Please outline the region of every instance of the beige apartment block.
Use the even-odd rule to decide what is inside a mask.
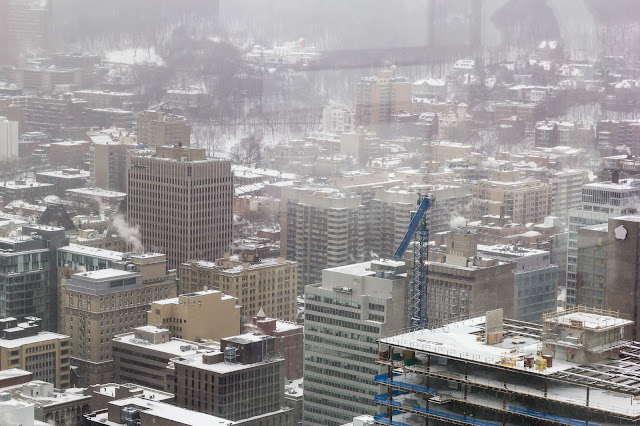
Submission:
[[[288,321],[296,321],[297,315],[297,272],[298,266],[297,262],[287,260],[283,258],[269,258],[252,261],[241,255],[227,256],[214,262],[198,261],[183,263],[180,267],[180,279],[179,288],[181,294],[210,289],[218,290],[237,298],[239,303],[242,307],[242,318],[243,324],[250,321],[261,309],[270,317]]]
[[[493,173],[490,179],[478,181],[476,185],[470,185],[469,189],[473,195],[473,216],[478,218],[485,215],[510,216],[513,222],[522,224],[542,222],[546,216],[549,216],[550,207],[549,196],[550,186],[536,179],[522,178],[517,171],[499,171]]]
[[[216,290],[207,290],[182,295],[169,299],[157,301],[151,304],[147,322],[150,325],[168,329],[175,338],[186,340],[195,341],[206,339],[218,341],[222,338],[239,334],[241,325],[241,306],[237,304],[236,298]]]
[[[69,336],[41,330],[41,319],[33,317],[26,317],[27,322],[20,323],[14,318],[0,319],[0,371],[12,368],[26,370],[33,374],[33,380],[40,380],[52,383],[56,388],[65,389],[70,387],[70,340]]]
[[[183,262],[195,259],[213,260],[220,257],[227,251],[232,239],[233,197],[233,178],[230,160],[206,159],[204,149],[173,147],[159,147],[154,155],[132,157],[127,163],[128,195],[127,211],[129,224],[139,227],[142,241],[145,248],[166,254],[169,268],[176,269]]]
[[[146,312],[154,301],[175,297],[177,293],[176,272],[166,272],[166,256],[159,254],[133,255],[128,262],[123,265],[115,263],[110,268],[81,273],[61,278],[61,325],[59,329],[69,334],[71,338],[72,363],[77,366],[81,385],[92,383],[106,383],[113,379],[112,337],[147,324]],[[125,269],[112,269],[115,267],[122,267]]]
[[[355,93],[355,124],[370,127],[375,130],[382,124],[391,122],[391,114],[396,114],[402,111],[406,112],[410,112],[412,108],[412,84],[408,79],[400,77],[395,77],[395,70],[385,70],[378,72],[377,76],[368,77],[364,77],[357,83]]]
[[[185,117],[152,110],[148,110],[141,113],[137,119],[137,126],[138,132],[137,137],[139,143],[148,145],[150,147],[159,147],[169,145],[175,145],[188,146],[190,143],[190,126]]]

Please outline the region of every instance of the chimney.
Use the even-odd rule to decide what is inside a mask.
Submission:
[[[612,183],[617,184],[619,183],[620,175],[620,171],[618,170],[614,170],[612,173]]]

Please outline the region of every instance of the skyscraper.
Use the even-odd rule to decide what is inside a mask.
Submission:
[[[573,209],[569,210],[568,228],[569,227],[566,285],[567,289],[566,302],[568,306],[576,305],[576,292],[578,256],[578,228],[606,223],[610,217],[629,214],[636,210],[637,200],[640,195],[640,181],[632,179],[621,180],[614,176],[614,182],[593,183],[584,185],[582,191],[582,204],[580,209]]]
[[[383,372],[374,362],[377,357],[377,340],[387,333],[406,327],[408,316],[407,295],[409,291],[406,263],[389,260],[379,260],[322,270],[322,284],[307,285],[305,297],[304,409],[303,425],[337,425],[346,423],[355,416],[362,414],[375,414],[376,410],[369,400],[379,393],[379,387],[367,375]]]
[[[232,240],[233,194],[233,183],[230,160],[206,159],[205,149],[166,146],[157,148],[155,155],[135,156],[127,164],[128,221],[133,226],[139,226],[142,244],[149,250],[166,253],[169,269],[177,269],[180,263],[195,259],[212,260],[222,257]]]

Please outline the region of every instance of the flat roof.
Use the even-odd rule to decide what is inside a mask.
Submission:
[[[574,325],[581,323],[581,327],[586,329],[599,330],[618,327],[633,324],[633,321],[621,318],[584,312],[572,312],[567,314],[554,316],[544,320],[547,322],[557,323],[561,325]]]
[[[43,331],[38,333],[37,335],[29,336],[24,337],[15,339],[7,340],[9,339],[0,338],[0,347],[7,348],[15,348],[19,347],[23,345],[36,343],[48,341],[52,340],[69,339],[69,336],[64,335],[47,331]]]
[[[171,355],[171,357],[185,357],[192,356],[219,348],[219,344],[208,343],[205,345],[198,344],[194,342],[173,338],[168,342],[153,344],[143,339],[136,338],[134,333],[129,333],[114,337],[113,341],[146,348]],[[186,349],[188,345],[190,349]]]
[[[103,198],[124,198],[127,194],[125,193],[114,191],[105,190],[100,188],[75,188],[71,189],[68,189],[64,192],[86,195],[95,196]]]
[[[116,269],[106,268],[106,269],[77,273],[71,276],[77,278],[82,277],[94,280],[114,279],[130,277],[134,277],[141,276],[140,272],[135,272]]]
[[[120,252],[103,249],[75,244],[70,244],[67,246],[62,247],[57,250],[77,254],[96,257],[106,259],[112,261],[122,261],[124,253]]]
[[[267,361],[248,364],[219,362],[210,364],[204,364],[202,355],[198,354],[179,361],[175,361],[176,364],[185,364],[196,368],[213,372],[220,374],[224,374],[249,369],[262,365],[266,365],[282,361],[282,358],[274,358]],[[215,351],[215,353],[220,353],[220,351]]]
[[[144,411],[154,416],[172,421],[182,425],[191,425],[195,426],[208,425],[231,425],[235,422],[218,417],[190,410],[165,403],[156,401],[152,401],[137,397],[133,397],[114,401],[112,401],[108,404],[123,407],[133,405],[145,409]]]
[[[527,374],[546,377],[564,382],[568,385],[592,387],[592,401],[604,405],[606,410],[640,417],[640,401],[632,398],[630,403],[629,395],[640,395],[640,379],[636,373],[640,368],[640,342],[622,341],[618,356],[606,358],[586,364],[581,364],[564,361],[554,358],[552,366],[542,371],[523,367],[523,362],[519,362],[514,366],[503,366],[500,362],[502,355],[511,353],[514,348],[518,350],[517,357],[536,356],[542,337],[542,325],[509,319],[503,321],[503,342],[493,345],[486,345],[483,339],[477,341],[477,336],[485,334],[485,315],[452,323],[440,327],[404,333],[380,339],[381,343],[425,353],[441,354],[446,357],[455,358],[490,367],[518,371]],[[563,386],[565,390],[553,398],[575,403],[571,395],[571,387]],[[542,396],[535,384],[522,386],[525,392]],[[596,320],[589,313],[579,312],[581,318]],[[613,324],[620,325],[619,318],[606,317]],[[621,394],[627,394],[626,398],[622,398]],[[620,320],[627,324],[628,320]]]

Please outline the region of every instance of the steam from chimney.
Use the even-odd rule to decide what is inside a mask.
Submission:
[[[458,228],[466,226],[467,221],[464,217],[456,215],[450,220],[449,225],[451,229],[451,230],[458,229]]]
[[[142,253],[144,251],[144,247],[140,239],[139,227],[133,227],[129,225],[121,214],[116,214],[112,220],[112,225],[117,234],[127,245],[131,245],[134,251],[138,253]]]

